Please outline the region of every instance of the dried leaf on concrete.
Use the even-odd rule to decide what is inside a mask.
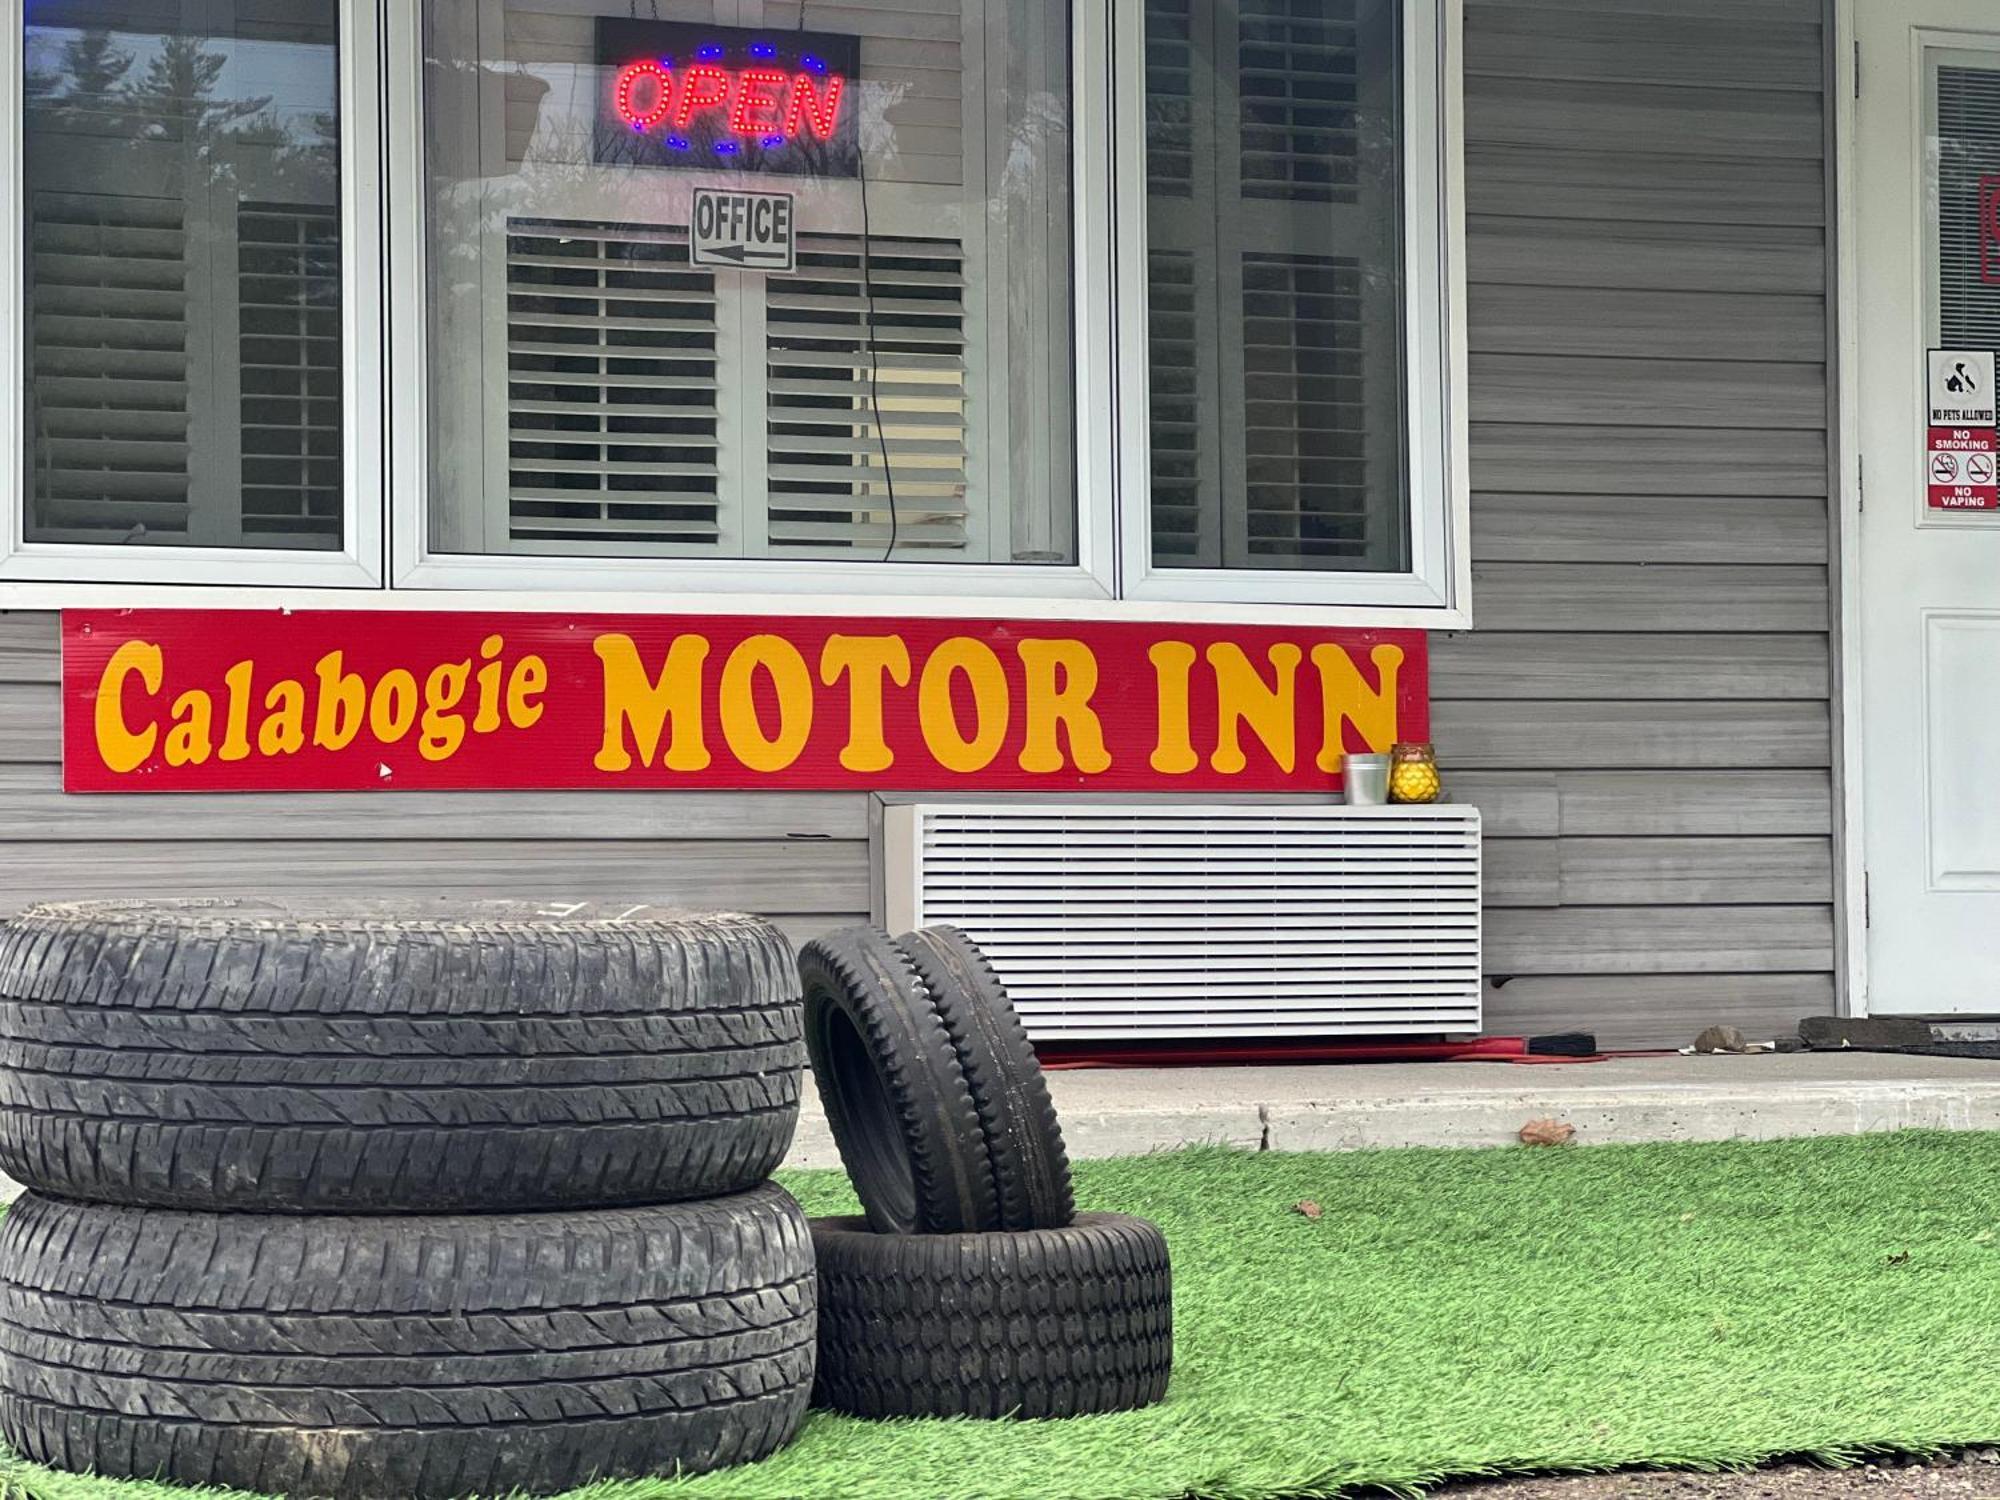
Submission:
[[[1522,1144],[1533,1146],[1556,1146],[1569,1142],[1575,1134],[1575,1127],[1568,1123],[1549,1118],[1531,1120],[1522,1126],[1518,1134]]]

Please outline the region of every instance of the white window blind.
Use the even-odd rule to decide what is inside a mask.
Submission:
[[[768,523],[773,552],[824,546],[881,551],[889,542],[892,520],[899,546],[962,550],[967,544],[966,308],[962,250],[955,241],[808,235],[803,238],[796,276],[764,279],[767,397]]]
[[[41,192],[33,197],[30,279],[29,422],[32,438],[31,506],[42,540],[115,541],[141,533],[183,539],[188,531],[189,447],[189,293],[182,203],[178,200],[130,195]]]
[[[237,299],[242,517],[245,537],[275,546],[297,538],[338,546],[342,517],[340,252],[338,217],[330,207],[270,202],[241,204],[237,213]]]
[[[1244,547],[1250,556],[1275,567],[1302,557],[1364,558],[1370,545],[1367,411],[1363,403],[1364,333],[1360,307],[1360,264],[1352,258],[1248,252],[1243,255],[1243,414],[1245,458]]]
[[[1993,231],[1982,225],[1981,208],[1994,215],[1993,196],[2000,193],[2000,68],[1944,65],[1936,73],[1940,344],[1951,348],[2000,349],[2000,249]]]
[[[514,219],[507,226],[507,458],[509,540],[721,555],[738,548],[787,556],[882,550],[894,523],[900,544],[954,549],[966,546],[966,337],[962,251],[955,241],[874,237],[865,256],[859,237],[804,235],[796,275],[772,277],[692,267],[684,227]],[[725,512],[725,496],[754,509],[746,524]],[[751,441],[761,411],[764,441]]]
[[[714,274],[691,266],[684,229],[514,219],[507,233],[507,488],[509,536],[522,541],[616,541],[664,549],[712,552],[718,545],[717,310]]]

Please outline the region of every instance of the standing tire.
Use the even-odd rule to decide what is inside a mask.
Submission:
[[[769,1187],[705,1203],[556,1215],[361,1218],[199,1214],[21,1198],[0,1223],[0,1432],[18,1455],[65,1470],[302,1496],[418,1498],[557,1492],[598,1479],[700,1471],[765,1457],[791,1438],[806,1410],[814,1369],[815,1288],[806,1220],[785,1192]]]
[[[807,942],[799,954],[807,1049],[832,1134],[870,1223],[883,1234],[958,1233],[992,1228],[998,1212],[986,1139],[955,1049],[930,995],[907,956],[888,937],[863,925]]]
[[[820,1341],[815,1403],[858,1416],[1058,1417],[1138,1408],[1162,1399],[1172,1365],[1171,1273],[1165,1236],[1146,1219],[1086,1212],[1068,1228],[934,1237],[872,1234],[860,1217],[812,1220],[820,1293]]]
[[[502,1212],[647,1203],[741,1192],[764,1179],[785,1155],[794,1130],[803,1056],[795,969],[787,940],[764,920],[730,914],[621,922],[570,920],[391,921],[376,917],[315,921],[248,904],[48,905],[17,917],[0,936],[0,1170],[35,1189],[91,1201],[249,1212]]]
[[[1068,1160],[1055,1110],[1037,1058],[1003,985],[979,949],[957,928],[938,926],[905,934],[895,940],[921,976],[956,1051],[983,1131],[995,1184],[997,1211],[990,1230],[1015,1230],[1064,1227],[1074,1219],[1074,1201]]]

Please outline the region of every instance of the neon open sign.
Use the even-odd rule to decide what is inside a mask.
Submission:
[[[601,88],[594,157],[599,163],[852,178],[859,170],[854,84],[859,62],[856,37],[602,18],[596,24]]]

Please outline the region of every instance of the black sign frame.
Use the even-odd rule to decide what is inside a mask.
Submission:
[[[857,36],[776,28],[745,28],[682,22],[599,17],[596,22],[599,99],[592,157],[598,164],[726,173],[751,173],[841,179],[860,176],[859,105],[860,46]],[[638,127],[621,112],[620,81],[631,66],[651,62],[679,81],[688,69],[705,64],[738,76],[749,69],[782,72],[789,82],[778,94],[780,110],[799,76],[811,80],[823,102],[828,80],[839,78],[842,92],[831,138],[822,139],[808,126],[781,140],[782,132],[742,134],[731,129],[725,110],[707,106],[680,125],[672,118]],[[657,82],[648,75],[642,83],[657,98]]]

